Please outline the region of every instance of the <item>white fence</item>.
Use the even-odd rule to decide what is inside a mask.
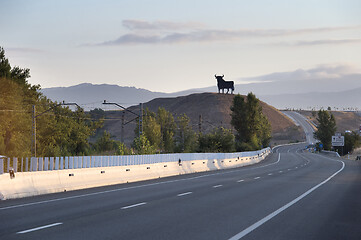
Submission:
[[[179,162],[179,158],[182,161],[205,160],[216,160],[246,157],[262,156],[267,150],[271,150],[267,148],[258,151],[248,152],[224,153],[189,153],[167,154],[141,155],[102,156],[78,156],[64,157],[16,158],[0,158],[0,174],[7,173],[11,168],[16,172],[24,172],[45,171],[69,169],[75,169],[101,167],[122,166],[149,164],[167,162]]]

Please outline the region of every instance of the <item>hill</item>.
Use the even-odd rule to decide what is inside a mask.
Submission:
[[[358,113],[354,112],[344,111],[331,111],[335,118],[336,122],[337,131],[339,132],[352,131],[359,131],[359,129],[361,122],[361,117]],[[298,111],[298,112],[306,117],[313,122],[317,124],[318,124],[317,120],[316,119],[317,115],[317,111],[314,113],[315,117],[312,113],[312,111]]]
[[[215,127],[233,128],[230,123],[231,119],[231,112],[230,107],[232,103],[234,95],[227,94],[207,93],[201,93],[199,94],[193,94],[186,96],[171,98],[156,98],[144,104],[144,109],[147,108],[152,111],[157,111],[158,107],[162,107],[171,112],[172,112],[175,117],[185,113],[191,120],[192,127],[195,131],[199,131],[200,126],[202,132],[206,133],[210,131]],[[296,127],[293,122],[275,108],[263,102],[260,102],[264,113],[268,118],[272,127],[272,134],[273,138],[272,143],[277,143],[293,141],[299,141],[303,140],[303,133],[300,128]],[[118,141],[120,140],[121,132],[121,116],[124,111],[107,111],[104,129],[112,133]],[[137,124],[133,121],[125,125],[124,130],[124,142],[128,145],[131,143],[134,137],[134,130]],[[135,116],[126,111],[125,116],[125,122],[132,120]],[[128,108],[130,110],[137,113],[139,112],[139,106],[133,106]]]

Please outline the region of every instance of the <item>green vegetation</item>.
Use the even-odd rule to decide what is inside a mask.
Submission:
[[[197,151],[198,141],[198,137],[196,133],[193,130],[191,126],[189,117],[185,114],[182,115],[178,117],[177,118],[177,129],[175,135],[175,152],[184,152],[188,153],[195,152]]]
[[[266,116],[262,112],[262,108],[260,105],[259,101],[253,93],[249,93],[246,100],[239,94],[234,97],[232,106],[231,107],[232,115],[231,123],[237,132],[236,137],[236,151],[248,151],[257,150],[262,148],[268,146],[271,138],[271,127],[269,122]]]
[[[134,150],[138,153],[145,153],[149,154],[154,153],[191,152],[231,152],[235,151],[235,145],[234,136],[231,130],[222,128],[216,128],[211,132],[207,134],[198,134],[192,129],[189,117],[184,114],[177,117],[175,122],[173,114],[163,108],[158,108],[157,113],[152,112],[147,109],[145,111],[145,115],[143,119],[143,134],[141,138],[136,138],[133,143]],[[138,126],[135,127],[135,133],[138,133]]]
[[[20,157],[31,156],[32,123],[34,112],[36,117],[36,127],[37,145],[36,143],[37,156],[87,155],[91,150],[88,139],[101,124],[99,121],[90,121],[88,116],[81,108],[77,108],[73,113],[68,107],[58,106],[58,102],[53,102],[41,94],[39,85],[32,85],[27,81],[30,77],[30,73],[29,69],[22,69],[18,67],[12,67],[5,55],[4,49],[0,46],[0,148],[0,154],[13,157]]]
[[[199,152],[234,152],[235,150],[235,138],[231,130],[222,128],[215,128],[211,133],[205,134],[200,134],[199,137]]]
[[[356,148],[360,147],[361,145],[361,136],[356,132],[354,131],[350,133],[345,133],[345,139],[344,154],[350,153]]]
[[[331,148],[332,136],[335,135],[336,129],[336,122],[334,117],[333,114],[325,110],[320,110],[318,113],[317,120],[319,124],[318,124],[316,132],[314,134],[315,138],[321,141],[325,150],[331,150]]]

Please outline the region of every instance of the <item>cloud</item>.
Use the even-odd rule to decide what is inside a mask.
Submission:
[[[326,79],[341,78],[347,75],[355,74],[357,73],[361,73],[360,69],[354,66],[347,64],[327,64],[323,65],[320,65],[314,68],[305,70],[303,69],[298,69],[294,71],[288,72],[278,72],[256,77],[250,78],[246,78],[248,79],[243,78],[237,79],[243,82],[246,80],[252,82],[258,82],[263,81],[263,82],[286,81],[309,80]]]
[[[190,29],[194,29],[203,28],[204,26],[205,25],[199,23],[193,22],[181,23],[166,21],[160,21],[150,22],[139,20],[122,20],[122,25],[126,28],[130,30],[169,30]]]
[[[6,48],[4,49],[8,52],[15,53],[39,53],[44,52],[43,50],[31,48]]]
[[[233,41],[252,38],[279,37],[297,35],[310,34],[324,32],[329,32],[346,30],[361,29],[361,25],[359,26],[334,27],[326,28],[287,29],[238,29],[234,30],[216,29],[209,29],[204,25],[199,23],[191,22],[182,23],[166,21],[160,21],[150,22],[139,20],[122,20],[123,27],[131,31],[122,35],[116,39],[95,44],[89,44],[86,46],[111,46],[133,44],[175,44],[182,43],[205,42]],[[313,42],[305,42],[299,41],[296,45],[326,44],[326,42],[315,41]]]
[[[329,40],[324,40],[306,41],[300,41],[293,44],[291,45],[300,46],[305,46],[322,45],[335,45],[354,44],[359,44],[361,43],[361,39],[337,39],[339,40],[331,39],[327,39]]]

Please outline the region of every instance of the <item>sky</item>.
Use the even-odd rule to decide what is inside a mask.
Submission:
[[[299,71],[314,74],[320,77],[330,74],[346,74],[361,73],[361,1],[357,0],[224,0],[98,0],[57,1],[53,0],[0,0],[0,46],[4,47],[11,64],[30,69],[31,77],[28,81],[32,84],[39,84],[44,88],[76,85],[81,83],[106,84],[116,84],[122,86],[132,86],[159,92],[173,92],[216,85],[215,74],[224,74],[226,80],[234,80],[235,84],[267,80],[261,77],[275,76],[275,74]]]

